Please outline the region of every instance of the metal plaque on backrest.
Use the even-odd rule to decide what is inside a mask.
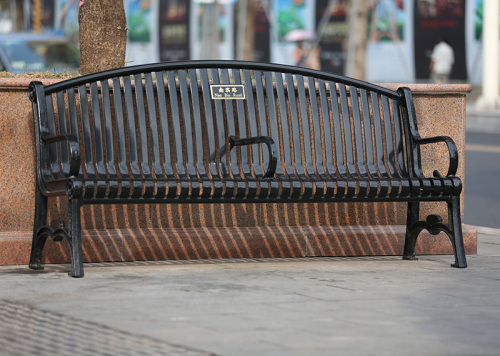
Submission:
[[[239,84],[231,85],[226,85],[212,84],[210,86],[211,94],[211,98],[215,100],[243,99],[246,99],[246,95],[244,85],[237,85]]]

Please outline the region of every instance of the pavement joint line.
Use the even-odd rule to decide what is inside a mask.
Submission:
[[[49,355],[60,355],[71,354],[75,356],[84,355],[121,355],[125,356],[146,355],[198,356],[215,354],[189,347],[177,345],[147,336],[135,334],[119,330],[93,322],[86,321],[56,313],[43,310],[19,303],[0,299],[0,354],[12,356],[34,354],[42,356]]]
[[[500,236],[500,230],[499,228],[495,228],[480,226],[474,226],[474,227],[479,234],[494,235]]]
[[[124,265],[131,266],[149,266],[172,265],[199,265],[222,264],[274,263],[295,263],[299,262],[304,263],[327,261],[339,261],[401,261],[402,255],[387,255],[385,256],[338,256],[316,257],[299,257],[269,258],[236,258],[214,259],[184,260],[165,260],[143,261],[126,261],[104,262],[93,262],[85,263],[86,267],[94,268],[107,267],[119,267]],[[51,270],[63,271],[72,267],[68,264],[44,264],[44,271],[35,271],[27,270],[27,273],[32,273],[34,274],[48,272]],[[19,266],[17,267],[27,268],[27,266]]]
[[[468,151],[476,151],[483,152],[496,153],[500,153],[500,146],[485,145],[475,144],[466,144],[465,146],[465,150]]]

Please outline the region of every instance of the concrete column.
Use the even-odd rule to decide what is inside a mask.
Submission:
[[[483,37],[483,70],[482,93],[475,106],[479,110],[488,110],[500,108],[499,83],[499,8],[499,0],[484,0]]]
[[[211,59],[209,60],[219,59],[219,51],[218,28],[218,19],[217,0],[213,0],[209,1],[203,2],[204,6],[203,12],[201,20],[202,35],[202,39],[200,55],[200,59]]]

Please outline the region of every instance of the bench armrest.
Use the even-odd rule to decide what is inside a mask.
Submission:
[[[229,136],[230,149],[236,146],[250,145],[255,144],[259,144],[263,143],[267,145],[269,154],[269,164],[265,174],[264,173],[263,178],[270,178],[274,176],[277,163],[277,155],[276,146],[274,141],[271,137],[265,136],[261,136],[246,138],[237,139],[235,136]]]
[[[47,143],[54,143],[66,141],[69,147],[69,177],[77,177],[79,173],[81,162],[80,148],[78,140],[76,136],[72,134],[60,134],[60,135],[45,137],[42,136],[42,140]]]
[[[446,136],[438,136],[434,137],[424,138],[419,138],[414,141],[418,144],[429,144],[433,143],[444,142],[447,146],[449,153],[449,166],[448,171],[446,176],[455,176],[457,171],[458,165],[458,151],[455,143],[450,137]],[[433,173],[436,178],[442,175],[436,170]]]

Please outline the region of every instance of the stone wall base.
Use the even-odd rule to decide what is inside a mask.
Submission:
[[[155,229],[149,228],[86,230],[82,232],[84,262],[109,262],[198,259],[304,257],[335,256],[359,256],[402,255],[405,231],[405,225],[387,225],[385,226],[283,226],[237,227],[183,228],[169,228]],[[0,232],[0,265],[28,264],[32,237],[29,231],[19,232]],[[448,237],[443,233],[433,236],[424,230],[417,241],[416,254],[453,254],[453,249]],[[66,242],[55,242],[48,240],[44,249],[43,263],[69,263],[69,251]],[[463,225],[464,242],[467,255],[477,253],[477,232],[471,225]],[[454,262],[451,255],[450,263]]]

